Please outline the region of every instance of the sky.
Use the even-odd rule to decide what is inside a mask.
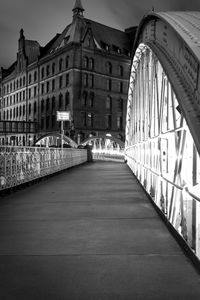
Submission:
[[[0,0],[0,66],[7,68],[16,60],[16,56],[20,29],[24,28],[24,34],[26,39],[37,40],[42,47],[57,33],[61,33],[66,26],[72,22],[72,9],[74,6],[75,0]],[[84,15],[85,17],[109,26],[122,30],[129,27],[138,25],[142,17],[153,7],[156,12],[178,10],[178,11],[191,10],[200,11],[200,0],[81,0],[83,6],[85,10]]]

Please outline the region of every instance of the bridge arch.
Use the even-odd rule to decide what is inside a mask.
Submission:
[[[42,145],[45,146],[51,147],[55,146],[56,147],[60,147],[61,145],[61,139],[63,142],[64,147],[66,145],[67,145],[73,148],[77,148],[78,145],[70,138],[69,137],[65,135],[61,135],[60,133],[48,133],[44,135],[43,135],[36,140],[34,144],[34,146]]]
[[[200,258],[200,162],[200,137],[199,133],[200,125],[200,28],[199,24],[200,18],[200,12],[175,12],[157,13],[151,12],[142,19],[138,29],[134,45],[127,105],[126,140],[125,153],[128,164],[158,207],[178,232],[195,252]]]
[[[81,143],[82,146],[90,145],[92,147],[93,159],[102,160],[113,160],[117,161],[122,160],[124,161],[124,142],[110,134],[104,134],[106,135],[91,136]]]

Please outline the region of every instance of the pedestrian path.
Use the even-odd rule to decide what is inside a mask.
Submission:
[[[148,198],[126,164],[110,162],[95,162],[76,167],[36,184],[2,198],[0,202],[0,299],[27,300],[70,300],[77,299],[84,300],[125,299],[138,300],[182,300],[186,299],[191,300],[200,299],[200,276],[168,230],[154,209]]]

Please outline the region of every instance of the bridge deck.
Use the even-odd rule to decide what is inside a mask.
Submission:
[[[18,299],[22,300],[43,299],[82,299],[132,299],[136,300],[159,299],[200,299],[200,276],[186,257],[157,214],[140,186],[126,165],[118,163],[99,162],[84,165],[67,171],[38,184],[12,194],[1,199],[0,206],[0,299]]]

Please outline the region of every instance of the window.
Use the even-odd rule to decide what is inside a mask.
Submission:
[[[55,107],[55,97],[53,95],[52,100],[52,111],[54,111]]]
[[[122,66],[119,66],[119,75],[122,76],[123,76],[124,71]]]
[[[55,89],[55,79],[53,79],[52,82],[52,91],[56,90]]]
[[[105,124],[107,129],[111,129],[111,115],[106,115],[105,118]]]
[[[23,80],[23,85],[24,87],[26,83],[26,79],[24,75]]]
[[[84,68],[88,68],[88,57],[84,57]]]
[[[41,112],[44,112],[44,99],[42,99],[41,104]]]
[[[48,97],[46,101],[46,110],[48,111],[50,106],[50,102]]]
[[[107,90],[111,91],[112,87],[112,83],[111,79],[107,79]]]
[[[112,74],[112,66],[111,62],[107,62],[106,65],[106,69],[107,73]]]
[[[87,47],[89,47],[90,49],[91,45],[91,40],[88,36],[87,43]]]
[[[20,78],[20,88],[22,85],[22,78]]]
[[[31,103],[29,103],[29,116],[31,113]]]
[[[37,72],[35,70],[34,75],[34,82],[38,81],[37,80]]]
[[[34,115],[36,113],[37,109],[37,104],[38,103],[34,102]]]
[[[37,88],[38,87],[34,86],[34,97],[38,96],[37,95]]]
[[[70,103],[69,92],[66,92],[65,97],[65,108],[67,108]]]
[[[94,59],[92,58],[90,58],[89,63],[89,67],[92,71],[94,68]]]
[[[120,110],[120,113],[123,109],[123,99],[119,98],[121,99],[118,99],[117,104],[117,108],[119,112]]]
[[[55,63],[53,63],[52,66],[52,74],[55,74]]]
[[[48,115],[46,118],[46,128],[49,128],[49,121],[50,119]]]
[[[90,112],[88,112],[87,115],[87,121],[88,127],[93,127],[93,124],[94,114]]]
[[[117,128],[118,130],[122,130],[122,116],[117,116]]]
[[[68,68],[69,66],[69,56],[67,56],[65,62],[65,67]]]
[[[62,88],[62,76],[60,76],[59,79],[59,88]]]
[[[87,93],[88,92],[84,91],[82,97],[82,104],[81,102],[82,106],[86,106],[87,104]]]
[[[59,61],[59,71],[62,71],[63,64],[63,60],[62,57]]]
[[[66,74],[66,86],[68,86],[69,82],[69,74]]]
[[[43,96],[44,93],[44,84],[41,84],[41,92]]]
[[[84,74],[83,77],[84,75],[83,79],[83,83],[86,88],[88,85],[88,74]]]
[[[119,92],[122,93],[123,93],[123,82],[120,82],[119,85]]]
[[[29,75],[29,85],[31,83],[32,79],[32,75],[30,73]]]
[[[55,122],[56,124],[55,120],[55,116],[53,114],[52,119],[52,128],[56,127],[55,126]]]
[[[29,100],[31,97],[31,87],[29,90]],[[21,92],[20,91],[20,96],[21,96]],[[21,98],[21,97],[20,97],[20,98]]]
[[[112,106],[112,98],[109,96],[107,96],[106,101],[106,108],[107,110],[111,110]]]
[[[94,84],[94,76],[95,75],[91,74],[89,76],[89,87],[92,88],[93,88]]]
[[[81,112],[81,120],[82,126],[84,126],[85,128],[86,124],[86,112]]]
[[[23,100],[25,100],[25,90],[23,90]]]
[[[94,93],[90,93],[89,100],[89,106],[92,107],[94,106]]]
[[[49,66],[48,64],[46,67],[46,76],[48,77],[50,73]]]
[[[44,68],[42,68],[41,71],[41,77],[43,80],[44,76]]]
[[[63,95],[61,93],[59,96],[59,109],[61,109],[63,105]]]
[[[46,82],[46,91],[48,94],[49,90],[49,82],[50,81]]]
[[[44,129],[44,118],[41,118],[41,129]]]

